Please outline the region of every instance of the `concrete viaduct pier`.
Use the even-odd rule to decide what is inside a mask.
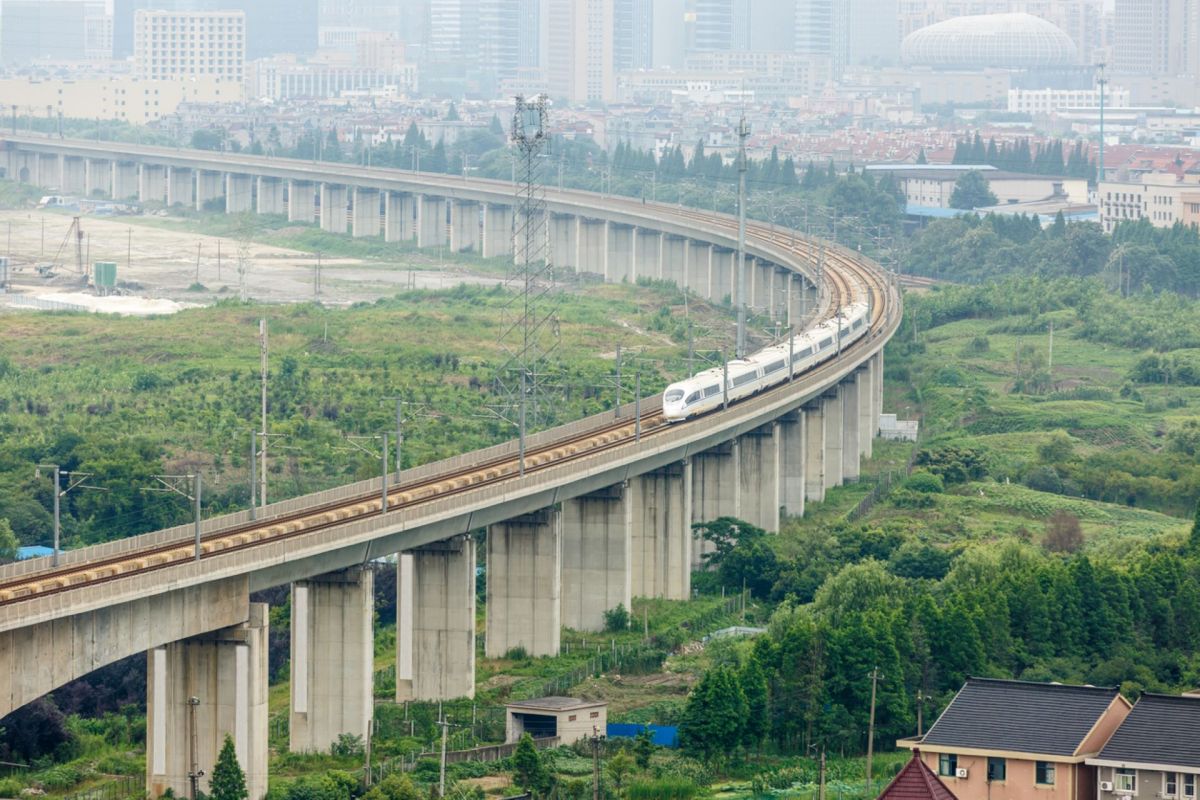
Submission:
[[[648,428],[634,436],[634,404],[527,437],[528,452],[545,456],[538,469],[517,477],[515,441],[390,475],[388,512],[379,512],[379,478],[287,501],[203,521],[200,559],[196,561],[190,524],[62,554],[57,567],[42,559],[0,566],[0,716],[87,672],[139,652],[149,660],[147,792],[189,791],[185,741],[195,740],[198,766],[209,774],[222,738],[232,735],[254,800],[266,789],[267,608],[248,602],[251,591],[291,585],[289,747],[296,751],[327,750],[340,733],[366,734],[373,714],[373,560],[394,556],[397,573],[396,699],[436,700],[472,696],[475,685],[477,540],[487,549],[485,655],[558,653],[562,628],[601,631],[605,612],[638,596],[686,600],[704,549],[691,525],[729,515],[774,532],[785,515],[800,516],[831,487],[858,478],[862,458],[870,455],[882,404],[882,348],[900,324],[900,297],[888,275],[856,254],[752,223],[747,235],[747,305],[770,321],[799,329],[854,299],[872,303],[871,332],[835,358],[787,383],[697,420]],[[338,233],[507,258],[514,253],[515,196],[511,183],[198,151],[0,135],[0,172],[32,185],[74,187],[89,194],[237,213],[273,214]],[[732,301],[736,283],[736,225],[726,216],[573,191],[549,191],[546,200],[549,244],[554,264],[613,281],[664,280],[718,304]],[[561,443],[582,438],[595,448],[563,459]],[[401,503],[400,495],[416,484],[435,487],[431,496]],[[640,403],[644,416],[657,412],[657,397]]]

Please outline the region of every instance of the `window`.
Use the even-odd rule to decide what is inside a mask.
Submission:
[[[1035,783],[1041,785],[1055,785],[1056,769],[1055,764],[1051,762],[1041,761],[1036,761],[1036,770]]]
[[[573,715],[569,715],[568,720],[569,722],[573,722],[576,721],[577,715],[571,714]]]
[[[1136,775],[1136,771],[1132,769],[1116,769],[1114,773],[1114,790],[1118,792],[1135,793],[1137,785]]]
[[[944,753],[939,755],[939,767],[938,771],[939,775],[943,776],[954,777],[957,767],[957,754],[946,754]]]
[[[721,389],[720,385],[711,385],[703,389],[703,396],[706,398],[713,396],[719,393]]]
[[[700,398],[700,392],[692,392],[685,400],[685,405],[689,405],[697,402]]]
[[[987,764],[987,781],[1004,781],[1006,776],[1006,762],[1004,758],[994,757],[988,757]]]
[[[674,389],[666,392],[665,399],[666,402],[677,402],[684,396],[684,392],[678,389]]]
[[[1194,800],[1196,797],[1196,775],[1192,774],[1183,774],[1183,789],[1182,794],[1185,799],[1190,798]]]
[[[766,375],[782,369],[787,365],[785,359],[769,363],[764,372]]]
[[[597,711],[593,711],[592,713],[591,711],[589,717],[593,719],[598,718],[599,716],[599,712]]]
[[[1162,795],[1165,798],[1176,797],[1178,782],[1176,773],[1170,773],[1164,772],[1162,786],[1163,786]]]

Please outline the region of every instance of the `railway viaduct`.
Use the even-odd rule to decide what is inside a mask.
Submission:
[[[57,567],[46,558],[0,567],[0,717],[82,674],[138,652],[148,653],[147,791],[186,794],[193,762],[209,773],[224,734],[232,735],[254,799],[267,790],[267,608],[248,599],[256,589],[291,584],[290,748],[323,751],[341,732],[367,736],[373,709],[372,574],[368,562],[398,553],[397,699],[437,700],[473,694],[475,657],[475,532],[485,528],[488,566],[485,651],[490,657],[520,646],[535,656],[558,653],[561,627],[601,630],[604,611],[639,596],[686,599],[699,552],[690,524],[728,514],[776,531],[782,514],[799,515],[830,488],[859,477],[860,459],[870,455],[882,401],[882,348],[900,323],[901,305],[894,281],[876,265],[847,251],[752,222],[747,233],[748,306],[797,327],[857,298],[872,303],[871,333],[834,359],[784,385],[690,422],[665,425],[654,398],[531,436],[522,476],[514,441],[377,479],[203,521],[199,552],[187,525],[61,554]],[[0,137],[0,170],[13,179],[65,192],[278,215],[333,231],[508,257],[513,253],[514,190],[504,182],[187,150],[12,136]],[[734,294],[736,225],[729,216],[561,189],[546,194],[553,262],[614,281],[660,278],[719,303]]]

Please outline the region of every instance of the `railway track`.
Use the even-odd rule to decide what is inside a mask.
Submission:
[[[200,558],[256,547],[405,509],[495,483],[520,477],[520,466],[515,456],[506,456],[448,473],[392,487],[388,491],[387,513],[383,511],[382,492],[369,493],[261,521],[252,521],[210,533],[200,539]],[[195,539],[189,538],[87,563],[48,569],[0,583],[0,606],[153,571],[195,560]],[[636,436],[636,420],[622,419],[547,444],[525,454],[526,473],[558,465],[624,444]],[[873,297],[872,330],[884,320],[885,304],[881,302],[884,287],[877,286],[877,275],[834,249],[826,252],[825,278],[830,294],[831,310],[860,298]],[[786,234],[755,224],[747,232],[773,244],[783,245],[795,256],[806,259],[812,254]],[[646,439],[667,428],[661,413],[651,405],[641,415],[641,436]],[[727,228],[730,223],[699,212],[683,211],[677,215],[712,227]],[[812,370],[816,376],[836,366],[836,362],[828,362]],[[707,419],[707,414],[682,424],[691,425]],[[786,392],[786,384],[767,391]],[[853,346],[865,346],[866,338]]]

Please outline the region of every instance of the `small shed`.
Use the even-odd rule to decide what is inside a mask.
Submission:
[[[597,733],[605,734],[607,727],[607,703],[567,697],[551,696],[506,704],[506,742],[517,742],[525,732],[536,738],[558,737],[561,745],[568,745]]]

